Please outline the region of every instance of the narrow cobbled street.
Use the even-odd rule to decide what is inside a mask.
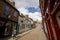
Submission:
[[[47,40],[45,35],[42,29],[41,30],[41,26],[39,24],[35,25],[38,26],[34,29],[31,30],[33,31],[31,31],[27,34],[20,38],[19,37],[15,40]]]
[[[36,24],[36,28],[35,28],[31,30],[28,31],[30,32],[28,32],[23,36],[19,35],[18,37],[11,38],[7,39],[9,38],[5,39],[5,40],[47,40],[46,34],[45,36],[43,29],[42,31],[42,26],[40,24]],[[0,39],[3,40],[4,40],[4,39]]]

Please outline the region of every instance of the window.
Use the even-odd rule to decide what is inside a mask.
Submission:
[[[6,14],[8,15],[10,12],[11,8],[8,6],[6,6],[5,11]]]
[[[21,20],[21,23],[23,23],[23,20]]]
[[[14,15],[16,18],[17,16],[17,12],[15,10]]]

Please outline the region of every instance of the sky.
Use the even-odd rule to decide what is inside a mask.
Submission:
[[[41,21],[42,19],[41,14],[39,6],[39,0],[14,0],[16,8],[21,12],[19,13],[22,13],[24,15],[29,15],[29,17],[33,19],[35,22],[36,20]]]

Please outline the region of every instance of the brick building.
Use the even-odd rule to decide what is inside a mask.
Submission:
[[[51,40],[60,40],[60,0],[40,0],[40,5],[42,16],[42,20],[43,18],[42,22],[45,29],[46,34],[48,35],[48,39]],[[46,31],[47,28],[47,33]],[[45,24],[46,24],[46,25],[45,26]]]
[[[16,30],[16,25],[18,24],[18,20],[19,12],[15,7],[15,2],[11,2],[8,0],[9,1],[5,0],[0,0],[0,34],[3,35],[7,35],[11,34],[13,30]],[[4,27],[5,27],[5,28],[4,29]]]

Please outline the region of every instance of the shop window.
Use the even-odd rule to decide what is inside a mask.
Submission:
[[[22,29],[26,28],[25,27],[25,24],[22,24]]]

